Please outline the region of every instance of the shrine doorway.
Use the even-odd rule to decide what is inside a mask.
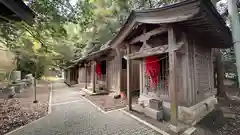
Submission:
[[[168,87],[169,69],[169,61],[168,54],[167,53],[163,54],[155,56],[158,59],[155,61],[151,61],[153,62],[151,63],[156,62],[159,64],[158,71],[156,78],[156,81],[154,85],[153,79],[155,78],[151,78],[147,72],[147,65],[152,64],[148,62],[147,63],[146,58],[144,58],[143,63],[143,74],[142,78],[143,82],[143,89],[141,92],[141,94],[155,98],[160,99],[161,96],[167,96],[169,95],[168,91]]]

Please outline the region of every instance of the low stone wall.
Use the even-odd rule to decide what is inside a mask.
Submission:
[[[214,95],[204,100],[193,106],[189,107],[179,106],[178,111],[178,116],[180,121],[190,124],[194,125],[198,122],[208,114],[214,110],[216,103],[217,105],[217,100]],[[170,115],[170,103],[166,102],[163,102],[164,114],[168,113],[167,114],[167,117],[165,114],[165,117],[170,118],[169,113]]]

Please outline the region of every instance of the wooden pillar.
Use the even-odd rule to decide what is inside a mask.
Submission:
[[[92,75],[93,83],[93,91],[95,94],[96,90],[95,91],[96,87],[96,62],[94,62],[93,65],[92,69],[93,68],[92,72],[93,71]]]
[[[77,65],[74,70],[74,78],[75,76],[74,80],[77,85],[78,83],[78,75],[77,77],[78,73],[78,70]]]
[[[85,64],[85,89],[87,89],[87,82],[88,84],[87,79],[87,70],[88,72],[87,68],[87,64]]]
[[[118,48],[116,48],[117,55],[117,59],[116,64],[118,69],[117,72],[117,82],[118,80],[115,93],[118,95],[120,94],[121,88],[121,81],[122,67],[122,55],[121,57],[120,49]]]
[[[143,72],[144,74],[143,67],[143,60],[140,60],[139,68],[140,76],[139,74],[140,80],[139,78],[140,82],[139,85],[140,83],[140,88],[139,86],[140,90],[140,94],[144,93],[143,92]]]
[[[131,92],[131,88],[132,74],[132,70],[131,66],[132,66],[131,60],[128,56],[127,60],[127,91],[128,105],[128,109],[131,110],[132,110],[132,101]],[[129,44],[127,46],[127,55],[129,55],[131,52],[131,48]]]
[[[109,90],[108,85],[108,60],[106,58],[106,72],[105,83],[106,85],[105,86],[106,90]]]
[[[67,76],[67,81],[68,85],[71,85],[71,69],[68,69],[67,72],[68,78]]]
[[[224,82],[223,84],[224,78],[224,67],[222,61],[222,56],[220,50],[221,49],[215,49],[216,63],[217,80],[217,96],[224,97],[226,96],[226,94],[224,90]]]
[[[168,36],[169,54],[169,89],[171,101],[171,106],[170,110],[171,114],[171,124],[175,126],[177,126],[178,118],[178,102],[177,95],[178,97],[177,88],[176,83],[177,85],[176,79],[177,75],[176,68],[176,59],[177,61],[176,53],[174,49],[176,46],[176,35],[172,26],[169,26],[168,29]]]

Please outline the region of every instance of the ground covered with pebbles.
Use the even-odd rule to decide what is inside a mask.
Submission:
[[[33,103],[34,97],[34,93],[31,87],[28,88],[24,90],[23,89],[21,93],[17,93],[15,97],[10,99],[9,100],[8,95],[4,95],[4,93],[1,93],[0,100],[0,135],[2,135],[15,129],[19,127],[27,124],[42,117],[46,115],[48,110],[49,93],[49,89],[47,83],[48,82],[40,82],[37,86],[37,97],[38,103]]]

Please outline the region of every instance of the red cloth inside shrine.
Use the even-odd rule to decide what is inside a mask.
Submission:
[[[146,72],[147,74],[150,78],[150,87],[154,87],[155,86],[156,88],[158,81],[158,77],[160,70],[160,66],[159,59],[155,56],[150,56],[145,58]]]
[[[96,73],[98,78],[102,77],[101,76],[101,65],[97,63],[96,66]]]

